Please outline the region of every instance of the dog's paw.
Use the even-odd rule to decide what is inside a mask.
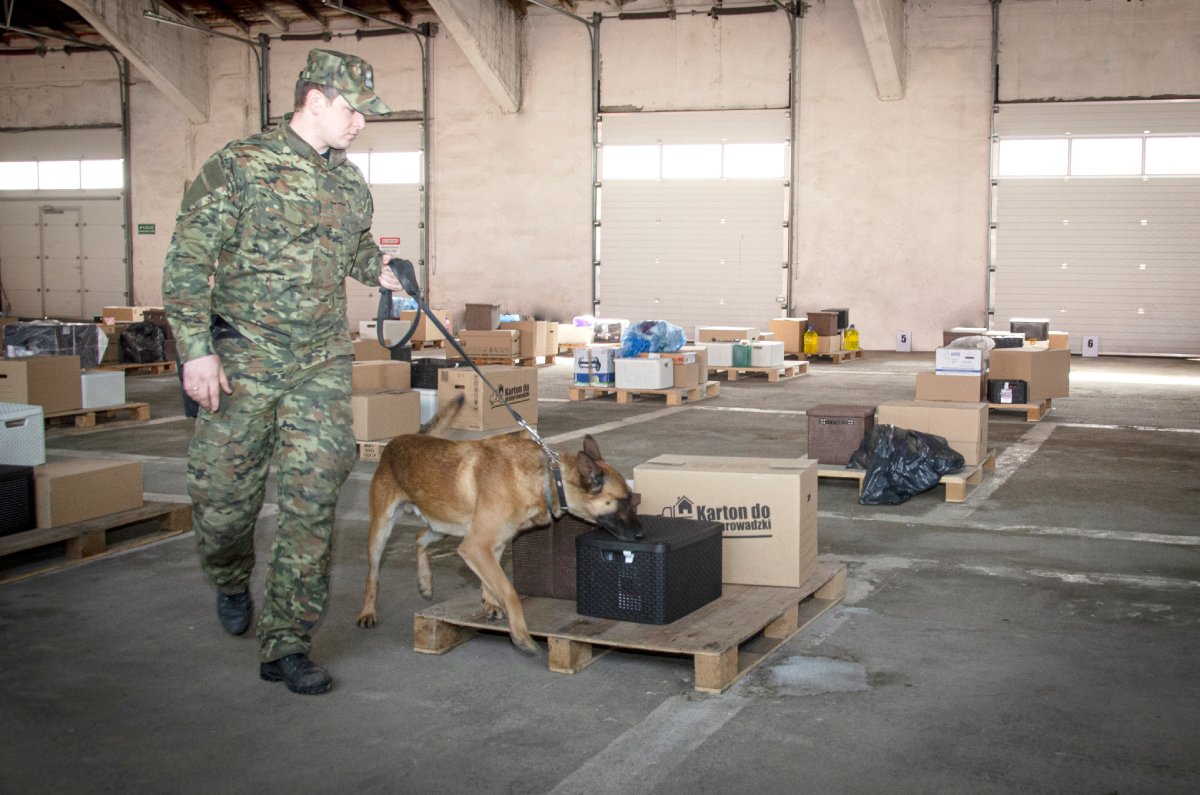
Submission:
[[[529,657],[542,657],[542,648],[530,637],[521,640],[512,635],[511,639],[514,646],[522,655]]]
[[[428,600],[432,600],[434,596],[433,590],[430,586],[429,588],[419,586],[418,590],[420,594],[424,599]]]
[[[359,627],[366,628],[374,627],[376,624],[376,616],[374,612],[370,613],[364,612],[357,618],[357,624]]]

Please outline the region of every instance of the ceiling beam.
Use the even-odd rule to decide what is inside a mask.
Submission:
[[[854,5],[877,86],[878,97],[882,100],[896,100],[905,98],[905,31],[904,20],[905,6],[903,0],[854,0]]]
[[[292,0],[300,11],[311,20],[315,22],[323,29],[327,29],[327,24],[317,12],[314,6],[307,0]]]
[[[508,5],[490,0],[430,0],[430,5],[481,78],[498,105],[506,112],[517,112],[521,105],[521,73],[520,20],[516,12]]]
[[[231,8],[221,0],[207,0],[214,10],[230,22],[235,27],[246,36],[250,36],[250,26]]]
[[[413,18],[412,14],[402,3],[397,0],[385,0],[386,4],[391,11],[398,16],[404,24],[411,25]]]
[[[289,30],[289,23],[268,5],[265,0],[252,0],[255,6],[264,16],[271,23],[285,32]]]
[[[157,0],[157,4],[152,2],[152,6],[160,4],[166,7],[182,19],[190,24],[194,27],[207,31],[212,29],[208,25],[185,9],[180,3],[169,0]]]

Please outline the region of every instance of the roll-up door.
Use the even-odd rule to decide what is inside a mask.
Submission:
[[[598,219],[597,315],[630,320],[664,320],[684,328],[690,338],[696,325],[764,325],[786,303],[787,217],[786,163],[790,153],[787,115],[781,110],[603,114],[601,126],[601,181]],[[617,155],[632,154],[630,168],[615,169]]]
[[[1084,336],[1098,336],[1100,353],[1196,355],[1200,352],[1200,154],[1200,101],[1134,101],[1130,102],[1001,104],[996,120],[994,240],[993,327],[1006,328],[1010,317],[1047,317],[1054,329],[1069,332],[1072,350],[1079,353]]]

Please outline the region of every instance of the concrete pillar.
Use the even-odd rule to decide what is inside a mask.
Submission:
[[[521,106],[521,68],[520,21],[512,7],[507,3],[490,0],[429,0],[432,8],[479,75],[499,106],[506,112],[517,112]]]
[[[903,0],[854,0],[854,5],[876,82],[878,97],[882,100],[892,100],[903,99],[905,95],[905,64],[904,5]]]

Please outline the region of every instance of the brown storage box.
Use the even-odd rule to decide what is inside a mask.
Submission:
[[[877,410],[876,422],[943,437],[953,449],[962,454],[967,466],[979,465],[987,455],[988,408],[985,402],[971,403],[914,400],[910,401],[892,401],[880,404]]]
[[[464,330],[493,330],[499,327],[501,313],[499,304],[490,304],[468,303],[465,310]]]
[[[377,392],[366,394],[355,394],[351,395],[352,423],[355,439],[361,441],[389,439],[398,435],[418,432],[420,428],[420,394],[413,391],[398,392]]]
[[[381,361],[390,360],[391,356],[390,350],[379,343],[375,336],[368,339],[360,339],[352,342],[353,350],[353,357],[356,362],[377,361]]]
[[[514,538],[511,545],[513,584],[517,592],[524,596],[536,596],[572,600],[576,600],[576,555],[575,540],[577,536],[595,530],[595,526],[567,514],[547,526],[523,532]]]
[[[874,425],[876,406],[862,405],[821,404],[807,409],[808,427],[808,457],[815,459],[822,464],[845,465]]]
[[[783,342],[785,354],[799,354],[803,352],[803,335],[807,329],[807,318],[777,318],[769,320],[769,330],[773,335],[773,339]]]
[[[838,325],[839,314],[837,310],[832,311],[823,310],[819,311],[809,311],[807,314],[808,324],[816,331],[819,336],[831,336],[840,335]]]
[[[493,393],[474,370],[465,367],[442,369],[438,375],[438,402],[440,406],[453,399],[456,394],[464,394],[465,403],[450,427],[463,430],[479,431],[517,427],[518,424],[499,397]],[[538,416],[538,368],[491,365],[479,368],[488,380],[526,423],[535,427]]]
[[[140,462],[84,459],[74,459],[66,461],[47,463],[34,468],[35,482],[35,499],[38,528],[57,527],[139,508],[143,505],[142,466]]]
[[[1048,347],[1053,350],[1058,349],[1069,349],[1069,336],[1068,332],[1050,331],[1048,338]]]
[[[459,332],[459,342],[465,352],[470,356],[493,357],[518,357],[520,350],[520,332],[512,329],[499,329],[497,330],[465,330]]]
[[[410,341],[415,342],[434,342],[445,339],[444,335],[431,323],[425,312],[416,310],[405,310],[400,313],[400,320],[411,323],[419,316],[418,326]],[[453,333],[453,328],[451,324],[451,316],[449,310],[441,309],[433,309],[432,311],[447,330]]]
[[[110,320],[118,322],[143,322],[143,308],[132,306],[110,306],[108,307],[103,307],[101,315],[107,323]]]
[[[352,367],[352,392],[357,393],[367,393],[381,391],[405,391],[411,389],[411,365],[408,361],[376,361],[356,362]]]
[[[546,356],[556,356],[558,352],[558,323],[554,322],[533,320],[534,321],[507,321],[500,324],[500,329],[511,329],[519,331],[519,356],[523,358]]]
[[[37,356],[9,359],[0,359],[0,403],[32,404],[42,406],[44,414],[76,410],[82,407],[82,394],[80,357],[76,355],[62,356]]]
[[[916,385],[916,399],[923,400],[963,402],[979,402],[985,399],[987,374],[969,375],[950,375],[924,372],[917,374]]]
[[[992,349],[989,356],[989,379],[1011,381],[1026,381],[1028,399],[1031,404],[1039,404],[1048,399],[1069,396],[1070,351],[1066,349],[1051,349],[1026,347],[1018,349]]]
[[[817,354],[827,355],[841,352],[843,341],[841,335],[826,336],[818,335]]]

